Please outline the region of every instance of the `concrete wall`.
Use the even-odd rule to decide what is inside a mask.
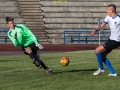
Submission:
[[[16,24],[17,23],[24,23],[22,16],[20,15],[20,11],[18,5],[16,1],[12,1],[8,0],[9,1],[5,0],[4,1],[0,1],[0,19],[1,17],[0,24],[0,30],[8,29],[8,26],[7,28],[5,18],[8,16],[10,16],[14,18]]]

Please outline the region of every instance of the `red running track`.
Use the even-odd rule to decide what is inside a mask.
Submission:
[[[98,44],[76,44],[72,45],[74,44],[66,45],[62,44],[52,45],[53,44],[47,45],[46,44],[42,46],[44,46],[44,49],[41,51],[73,51],[86,50],[94,50],[97,46],[98,48]],[[0,44],[0,51],[21,51],[21,48],[19,47],[15,47],[11,44]],[[120,48],[120,47],[118,48],[119,50]]]

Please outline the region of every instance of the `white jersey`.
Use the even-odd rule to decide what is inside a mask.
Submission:
[[[111,31],[110,40],[114,40],[118,42],[120,42],[120,15],[116,15],[116,17],[114,17],[114,18],[109,16],[108,14],[104,20],[105,24],[109,24],[110,30]]]

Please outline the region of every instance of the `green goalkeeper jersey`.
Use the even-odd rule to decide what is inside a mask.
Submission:
[[[33,43],[37,44],[40,42],[38,40],[32,32],[25,26],[21,24],[16,24],[14,30],[11,30],[11,28],[8,32],[8,36],[12,42],[13,42],[14,46],[19,47],[17,46],[25,47]],[[16,39],[15,36],[15,32],[16,34]]]

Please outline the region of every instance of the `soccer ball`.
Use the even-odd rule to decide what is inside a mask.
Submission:
[[[69,65],[69,58],[67,57],[62,57],[60,60],[60,64],[63,66],[65,66]]]

